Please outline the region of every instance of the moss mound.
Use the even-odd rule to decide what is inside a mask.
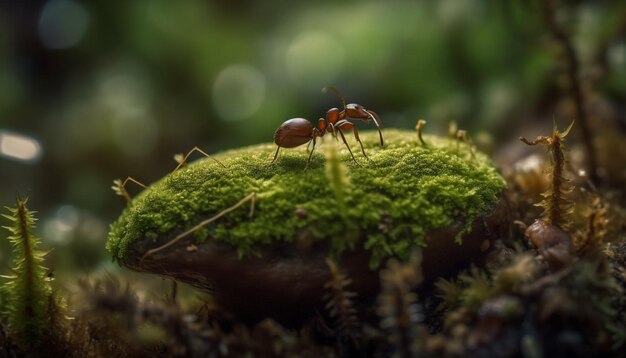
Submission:
[[[473,220],[490,211],[497,202],[505,183],[485,155],[477,152],[474,159],[465,145],[446,138],[424,136],[428,146],[421,146],[414,131],[385,130],[385,148],[378,146],[377,132],[365,132],[361,135],[369,161],[358,152],[358,144],[349,141],[360,165],[355,164],[347,150],[342,149],[339,156],[346,170],[341,184],[331,185],[334,170],[326,170],[327,161],[322,150],[316,150],[308,170],[304,171],[307,155],[305,147],[282,150],[275,164],[268,166],[276,148],[274,144],[264,144],[223,152],[215,156],[225,167],[208,158],[198,160],[163,178],[138,195],[111,226],[107,247],[115,259],[122,260],[127,247],[136,240],[150,240],[162,244],[177,234],[233,205],[252,192],[258,193],[253,219],[249,217],[249,204],[244,205],[197,232],[194,237],[200,242],[208,238],[231,244],[240,256],[261,255],[263,245],[278,241],[293,241],[304,231],[317,240],[330,240],[330,248],[337,253],[358,244],[371,251],[371,266],[376,267],[386,256],[397,255],[406,259],[412,246],[426,246],[426,232],[459,224],[469,230]],[[330,136],[326,136],[319,149],[329,146]],[[344,186],[338,192],[336,185]]]

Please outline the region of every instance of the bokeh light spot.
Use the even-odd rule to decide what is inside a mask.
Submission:
[[[309,88],[320,88],[334,82],[343,68],[345,53],[343,48],[337,40],[328,34],[321,32],[306,32],[296,37],[286,50],[286,67],[288,75],[293,82],[299,85]]]
[[[28,162],[34,162],[41,158],[42,151],[40,143],[34,138],[13,133],[0,131],[0,156],[2,156],[19,161]]]
[[[130,117],[117,117],[112,122],[112,127],[115,140],[119,148],[124,151],[128,156],[139,157],[147,155],[155,146],[158,138],[159,132],[158,126],[155,120],[147,116],[132,116]]]
[[[40,16],[38,29],[40,38],[45,47],[51,49],[62,49],[71,47],[77,44],[84,36],[88,26],[89,20],[89,14],[81,4],[74,1],[66,0],[52,0],[47,2],[44,6]]]
[[[222,119],[227,120],[239,120],[251,117],[257,112],[264,100],[266,88],[266,80],[264,74],[257,69],[249,65],[237,64],[228,67],[222,70],[218,75],[213,85],[212,97],[215,108]]]
[[[619,43],[610,47],[608,51],[608,58],[609,62],[613,68],[623,73],[626,66],[626,43]]]
[[[120,71],[111,71],[101,83],[100,88],[100,94],[103,104],[112,109],[117,113],[121,115],[128,116],[140,115],[146,112],[151,103],[149,85],[143,82],[141,76],[127,72],[130,69],[124,69],[124,72]]]
[[[69,205],[62,205],[57,209],[53,218],[45,221],[44,226],[45,239],[61,243],[67,242],[71,237],[79,222],[80,216],[79,210],[73,206]]]
[[[138,158],[149,154],[156,145],[159,134],[159,126],[151,111],[151,95],[150,87],[142,75],[141,68],[122,63],[107,72],[100,85],[99,98],[103,107],[107,109],[107,117],[110,124],[114,140],[118,148],[123,151],[126,155]]]

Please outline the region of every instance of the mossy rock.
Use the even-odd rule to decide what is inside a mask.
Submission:
[[[493,225],[485,225],[485,218],[493,216],[506,184],[485,155],[471,152],[465,144],[446,138],[425,135],[426,146],[421,145],[414,131],[385,130],[385,147],[378,145],[377,132],[365,132],[360,135],[370,161],[355,150],[356,164],[344,146],[339,155],[340,165],[329,165],[323,149],[331,146],[332,136],[326,136],[314,154],[308,169],[304,170],[307,158],[306,148],[282,149],[275,163],[268,166],[277,147],[273,144],[263,144],[224,152],[213,156],[224,166],[209,158],[198,160],[166,176],[139,194],[111,227],[107,247],[117,261],[134,269],[173,276],[201,287],[221,290],[215,275],[227,275],[236,280],[238,274],[213,267],[196,272],[191,262],[209,262],[208,250],[232,257],[228,267],[234,271],[256,262],[272,262],[279,265],[291,259],[313,255],[319,261],[313,270],[325,271],[324,256],[334,256],[350,262],[350,253],[358,253],[355,263],[375,271],[387,257],[407,258],[413,248],[438,246],[452,258],[456,249],[463,257],[443,266],[450,267],[467,260],[468,247],[484,247],[485,232],[493,231]],[[250,202],[225,215],[182,241],[143,260],[138,260],[148,250],[164,244],[183,231],[233,205],[254,191],[256,198],[254,216],[250,217]],[[478,231],[479,237],[466,244],[469,231]],[[429,259],[426,249],[423,260],[439,262],[442,258]],[[353,150],[359,147],[351,142]]]

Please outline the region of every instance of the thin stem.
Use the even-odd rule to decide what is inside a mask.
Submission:
[[[571,84],[572,95],[575,103],[576,117],[579,121],[582,135],[587,154],[590,176],[590,180],[597,183],[599,179],[597,175],[597,162],[596,151],[593,142],[593,135],[585,107],[583,95],[582,86],[579,75],[580,69],[580,63],[571,39],[566,33],[558,24],[556,18],[556,0],[542,0],[543,16],[544,23],[556,41],[560,43],[564,50],[567,63],[567,75]]]
[[[154,249],[149,250],[144,254],[140,260],[140,266],[144,259],[149,256],[153,254],[171,246],[194,232],[210,223],[235,210],[248,201],[252,201],[249,215],[252,216],[254,213],[254,207],[256,199],[256,192],[251,193],[242,199],[236,204],[201,222],[190,229],[182,233],[170,241],[165,244]]]
[[[31,246],[31,237],[30,237],[28,217],[25,201],[18,201],[17,206],[17,211],[19,230],[19,235],[23,248],[23,256],[25,272],[24,273],[26,293],[22,298],[26,301],[24,306],[23,306],[26,312],[22,312],[26,317],[30,317],[34,314],[33,309],[34,301],[36,295],[34,287],[34,274],[33,249]]]
[[[422,130],[426,123],[426,121],[422,119],[420,119],[417,124],[416,126],[416,130],[418,134],[418,138],[422,145],[423,146],[427,146],[427,145],[423,139],[422,134]]]

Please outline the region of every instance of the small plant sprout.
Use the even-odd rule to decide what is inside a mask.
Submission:
[[[197,152],[208,158],[210,158],[219,164],[223,167],[225,167],[223,163],[222,163],[218,160],[214,158],[198,147],[197,146],[193,148],[184,156],[181,153],[174,155],[174,159],[178,164],[178,166],[173,170],[175,171],[179,169],[184,166],[187,162],[188,158],[195,152]]]
[[[423,119],[419,119],[415,128],[417,132],[418,138],[422,146],[427,146],[427,145],[423,139],[422,134],[422,130],[425,125],[427,122]]]
[[[455,137],[457,141],[457,154],[459,151],[459,144],[462,142],[466,144],[468,148],[468,150],[473,160],[477,160],[473,150],[473,143],[467,134],[468,133],[464,130],[457,130]]]
[[[564,231],[569,225],[570,221],[568,217],[572,210],[572,206],[566,195],[573,190],[568,184],[569,180],[564,177],[564,168],[566,163],[564,155],[564,139],[570,131],[574,123],[573,121],[564,132],[559,132],[555,121],[552,134],[548,136],[539,136],[532,142],[520,136],[521,141],[532,146],[539,144],[545,145],[551,155],[550,185],[547,191],[541,194],[545,198],[536,205],[544,209],[541,218],[528,227],[525,234],[537,248],[552,269],[559,269],[571,264],[575,258],[575,252],[571,237]]]
[[[544,199],[536,205],[542,207],[544,211],[541,216],[544,221],[549,224],[554,225],[562,229],[566,229],[569,224],[568,216],[571,212],[571,204],[565,196],[573,190],[568,184],[570,180],[564,177],[564,168],[566,163],[564,155],[564,139],[569,133],[574,123],[573,121],[564,132],[559,132],[555,120],[553,123],[553,133],[549,136],[538,136],[535,140],[530,141],[523,137],[519,137],[521,141],[531,146],[542,144],[546,146],[551,156],[550,186],[546,192],[542,193]]]
[[[117,195],[124,197],[129,204],[131,200],[131,197],[126,188],[126,185],[131,182],[145,189],[148,187],[146,185],[131,177],[127,177],[123,182],[121,179],[115,179],[111,188],[115,193]]]
[[[457,121],[451,121],[448,126],[448,137],[452,139],[456,139],[458,130],[458,126],[456,122]]]
[[[11,270],[13,275],[1,277],[7,279],[2,286],[6,300],[1,313],[7,320],[11,334],[28,349],[41,344],[46,332],[49,310],[49,298],[52,293],[46,268],[43,266],[45,253],[37,250],[40,240],[31,233],[36,219],[33,214],[26,206],[28,199],[18,199],[14,208],[7,208],[10,213],[1,215],[11,222],[11,226],[4,227],[10,232],[9,240],[13,247],[13,263]]]

